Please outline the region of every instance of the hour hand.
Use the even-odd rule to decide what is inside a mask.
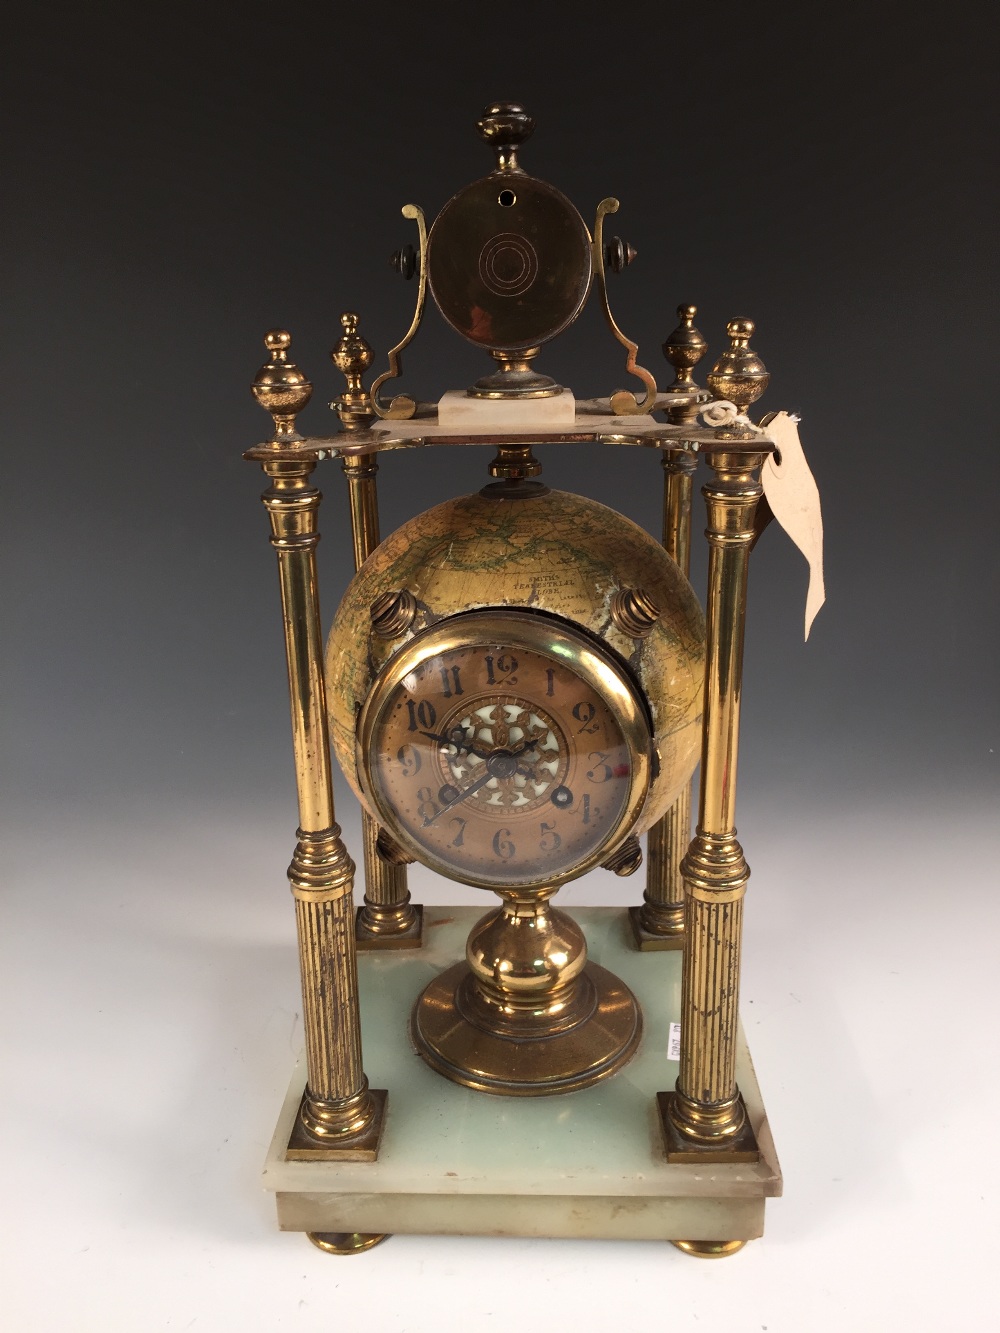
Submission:
[[[441,815],[481,789],[491,780],[491,775],[488,770],[484,775],[464,789],[450,801],[446,802],[440,810],[428,820],[426,820],[424,826],[431,824]]]

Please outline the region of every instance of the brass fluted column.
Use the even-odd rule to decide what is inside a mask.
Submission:
[[[754,449],[752,428],[737,425],[730,437],[740,445],[729,450],[721,443],[707,454],[715,477],[702,488],[707,505],[709,556],[705,702],[697,832],[681,865],[686,895],[686,933],[682,983],[680,1073],[667,1106],[667,1118],[679,1139],[697,1149],[723,1149],[730,1159],[738,1153],[755,1159],[756,1149],[735,1078],[743,903],[750,871],[737,838],[734,822],[749,552],[754,540],[754,517],[762,490],[758,475],[767,451]],[[761,362],[721,370],[734,352],[725,354],[708,382],[714,393],[745,409],[763,391],[768,379]],[[734,321],[729,327],[735,353],[749,355],[741,328],[750,321]]]
[[[363,949],[420,947],[422,937],[422,910],[411,903],[405,863],[388,861],[379,850],[379,827],[368,811],[361,811],[365,881],[364,905],[357,912],[355,928],[358,947]],[[359,318],[353,311],[340,316],[344,334],[330,355],[347,380],[347,389],[333,404],[346,431],[356,431],[369,425],[373,417],[362,377],[372,361],[372,350],[358,331]],[[379,467],[375,454],[343,455],[342,466],[347,478],[355,570],[359,568],[380,542],[376,475]]]
[[[683,948],[685,912],[685,897],[680,865],[691,838],[691,785],[687,784],[665,815],[648,831],[647,874],[642,906],[629,911],[636,943],[642,952]],[[662,543],[687,578],[690,572],[692,495],[697,455],[683,448],[666,448],[660,456],[664,472]],[[695,421],[701,403],[707,396],[693,380],[693,370],[707,350],[707,343],[693,321],[698,309],[693,305],[681,305],[677,307],[678,326],[663,343],[663,354],[675,370],[675,379],[665,392],[672,400],[666,410],[671,425]]]
[[[289,1157],[339,1156],[371,1159],[376,1155],[386,1095],[371,1093],[363,1071],[352,899],[354,868],[335,821],[315,555],[320,492],[310,484],[316,456],[293,454],[288,447],[298,440],[293,421],[312,393],[310,384],[287,358],[288,334],[277,330],[266,337],[272,358],[255,379],[254,394],[275,420],[274,457],[259,460],[271,483],[262,498],[271,523],[271,541],[277,553],[286,649],[299,814],[298,840],[288,873],[296,908],[307,1063],[307,1085],[288,1151]]]
[[[685,897],[680,862],[690,840],[691,828],[691,787],[688,783],[668,811],[648,832],[647,877],[643,903],[637,913],[635,933],[641,950],[675,949],[683,946],[685,911]],[[690,570],[690,547],[693,474],[697,464],[697,458],[686,450],[670,449],[663,451],[664,486],[663,545],[687,577]]]

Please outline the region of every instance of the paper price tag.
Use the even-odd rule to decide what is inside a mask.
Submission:
[[[680,1057],[680,1044],[681,1026],[679,1022],[671,1022],[669,1026],[669,1032],[667,1054],[667,1060],[678,1061]]]
[[[823,565],[823,525],[818,488],[806,460],[799,438],[797,419],[789,413],[779,412],[767,422],[766,432],[775,442],[777,454],[766,459],[761,474],[763,490],[775,518],[808,562],[810,573],[805,612],[805,636],[807,640],[814,618],[825,601]]]

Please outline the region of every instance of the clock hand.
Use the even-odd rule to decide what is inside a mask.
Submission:
[[[494,777],[488,770],[484,775],[459,793],[457,797],[445,803],[437,813],[424,823],[425,828],[432,823],[441,815],[463,801],[486,785]]]

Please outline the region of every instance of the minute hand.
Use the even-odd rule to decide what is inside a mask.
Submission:
[[[462,791],[456,798],[446,803],[431,819],[426,821],[424,828],[432,823],[441,815],[463,801],[483,787],[491,780],[493,775],[487,771],[484,775]]]

